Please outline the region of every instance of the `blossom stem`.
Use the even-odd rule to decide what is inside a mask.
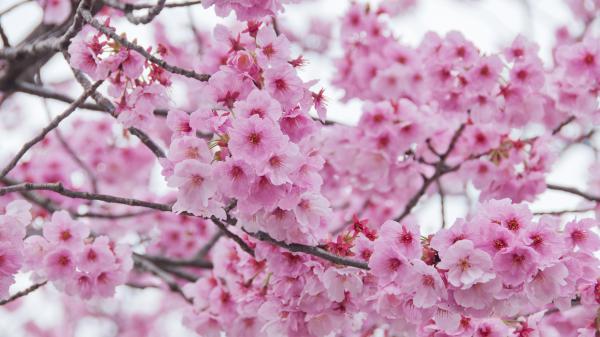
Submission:
[[[0,306],[10,303],[33,292],[43,286],[48,282],[46,281],[42,281],[44,282],[37,283],[23,290],[16,293],[8,298],[4,300],[0,301]]]
[[[140,46],[131,42],[119,35],[109,28],[100,23],[98,20],[94,19],[90,11],[86,10],[82,10],[82,15],[85,21],[93,27],[111,38],[130,50],[133,50],[137,52],[149,61],[172,73],[177,74],[200,81],[208,81],[211,75],[205,74],[199,74],[192,70],[181,68],[170,64],[165,61],[150,54],[147,50]]]

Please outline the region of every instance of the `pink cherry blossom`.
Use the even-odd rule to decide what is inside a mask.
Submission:
[[[436,304],[438,300],[447,298],[447,293],[442,280],[437,270],[433,267],[426,265],[422,260],[414,260],[410,263],[412,264],[411,273],[407,278],[403,286],[410,292],[414,292],[413,303],[416,307],[428,308]]]
[[[494,258],[494,269],[505,284],[516,286],[529,280],[533,275],[537,269],[538,265],[537,261],[538,259],[537,253],[531,248],[524,246],[513,246],[499,252]]]
[[[212,166],[192,159],[188,159],[179,163],[175,166],[173,176],[170,177],[168,182],[171,187],[181,188],[178,194],[177,202],[174,204],[173,209],[178,212],[188,211],[200,214],[204,214],[209,204],[209,199],[215,194],[217,186],[215,182],[212,178]]]
[[[43,228],[43,233],[45,238],[52,243],[59,244],[62,246],[68,247],[72,249],[77,249],[83,246],[82,240],[89,235],[89,228],[74,221],[66,211],[61,211],[53,214],[52,219],[49,223],[45,224]]]
[[[389,244],[396,246],[399,251],[407,258],[412,259],[418,257],[421,251],[419,229],[417,225],[413,223],[400,223],[393,221],[386,221],[381,227],[379,231],[379,236]]]
[[[230,131],[230,140],[228,145],[233,155],[237,158],[242,159],[249,163],[258,163],[259,161],[266,160],[268,156],[285,143],[285,139],[280,130],[276,128],[274,124],[270,123],[263,123],[261,119],[257,116],[252,116],[247,119],[239,119],[235,120]]]
[[[600,246],[600,237],[590,229],[597,227],[596,222],[590,219],[585,219],[578,221],[572,221],[566,224],[565,228],[566,236],[566,242],[569,247],[577,247],[582,250],[588,252],[596,251]]]
[[[448,270],[448,281],[454,286],[466,289],[470,288],[475,283],[488,281],[494,278],[495,274],[492,270],[492,260],[484,251],[474,248],[473,242],[469,240],[459,240],[447,249],[440,263],[438,264],[438,268]]]
[[[397,249],[393,246],[389,245],[382,240],[378,239],[375,244],[374,250],[369,260],[369,266],[371,269],[373,274],[378,277],[379,281],[384,284],[396,281],[401,282],[409,273],[409,263],[405,256]]]

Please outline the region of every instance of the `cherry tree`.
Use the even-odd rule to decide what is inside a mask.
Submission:
[[[173,323],[198,336],[412,336],[503,337],[566,336],[591,337],[600,336],[600,238],[595,217],[600,211],[600,164],[594,138],[600,119],[600,40],[592,29],[600,9],[600,1],[565,0],[581,30],[558,29],[549,61],[541,57],[538,43],[522,34],[488,54],[460,32],[426,33],[417,44],[404,43],[394,30],[394,21],[419,4],[415,1],[348,2],[344,17],[327,21],[313,19],[310,30],[301,32],[279,17],[294,14],[296,0],[213,0],[144,2],[132,0],[40,0],[15,2],[0,13],[0,19],[22,6],[35,5],[43,10],[42,22],[18,42],[10,33],[14,27],[0,25],[0,78],[0,145],[0,284],[0,312],[11,321],[12,329],[28,336],[79,336],[91,319],[106,324],[110,336],[165,336]],[[588,148],[590,177],[585,188],[553,183],[549,176],[557,162],[577,146]],[[183,7],[230,18],[205,30],[194,26],[185,34],[167,30],[160,18],[171,8]],[[335,43],[339,47],[331,64],[336,75],[330,83],[303,75],[312,57],[325,56]],[[549,190],[578,197],[580,207],[535,211],[532,204]],[[35,120],[48,122],[16,145],[11,135],[23,132],[21,115],[35,100],[42,102]],[[59,315],[53,325],[41,324],[33,317],[22,318],[22,309],[34,299]],[[357,123],[328,118],[328,110],[352,101],[363,110]],[[439,201],[439,224],[423,223],[424,204]],[[462,216],[450,217],[448,198],[467,200]],[[54,66],[65,70],[65,81],[46,81],[44,73]],[[328,91],[331,86],[344,94],[335,105]],[[152,36],[151,43],[140,43],[139,28]]]

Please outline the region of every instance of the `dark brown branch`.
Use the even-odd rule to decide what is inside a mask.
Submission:
[[[126,4],[112,0],[104,0],[104,2],[107,6],[124,11],[128,8],[135,10],[152,8],[156,6],[152,4]],[[195,1],[177,2],[173,3],[169,3],[164,5],[165,8],[169,8],[186,7],[200,4],[203,2],[200,0]]]
[[[571,116],[568,118],[552,130],[552,135],[556,135],[557,134],[566,126],[575,120],[576,118],[575,116]]]
[[[147,147],[154,153],[157,158],[162,158],[166,157],[165,153],[146,133],[141,130],[134,127],[129,127],[128,131],[135,136]]]
[[[98,192],[98,184],[97,179],[94,173],[91,169],[79,156],[66,141],[63,136],[59,128],[55,128],[54,131],[58,140],[63,148],[71,158],[85,173],[90,181],[92,188],[92,192]],[[43,99],[43,104],[49,119],[51,118],[51,112],[46,99]],[[41,77],[38,73],[38,79],[41,85]]]
[[[552,184],[547,184],[547,188],[551,190],[555,190],[573,194],[581,197],[588,200],[596,202],[600,202],[600,197],[589,194],[572,187],[569,187]]]
[[[532,213],[535,215],[553,215],[558,216],[571,213],[584,213],[594,211],[597,209],[593,208],[586,208],[584,209],[574,209],[566,210],[546,211],[540,211]]]
[[[34,0],[23,0],[12,5],[0,12],[0,17],[4,16],[5,15],[19,7],[23,5],[33,1]]]
[[[83,9],[82,15],[86,22],[98,30],[111,38],[130,50],[134,50],[151,62],[172,73],[177,74],[200,81],[208,81],[211,75],[205,74],[199,74],[192,70],[186,69],[171,65],[165,61],[154,56],[147,51],[147,50],[140,46],[131,42],[119,35],[109,28],[105,26],[95,19],[89,11]]]
[[[336,264],[354,267],[365,270],[369,270],[368,263],[351,259],[333,254],[321,248],[302,244],[294,243],[289,244],[282,241],[279,241],[273,238],[266,233],[260,231],[255,233],[247,233],[251,236],[261,241],[268,242],[292,252],[297,252],[309,254],[329,261]]]
[[[64,112],[59,115],[49,124],[43,129],[41,133],[25,144],[21,149],[11,161],[0,173],[0,178],[4,177],[16,166],[18,162],[28,150],[44,138],[48,133],[54,129],[59,125],[61,121],[68,117],[71,113],[77,109],[79,105],[85,101],[102,83],[102,81],[97,81],[92,85],[84,91],[84,93],[67,108]]]
[[[437,179],[436,182],[440,198],[440,206],[441,216],[442,228],[446,228],[446,222],[445,197],[445,193],[441,183],[440,179]]]
[[[194,258],[197,259],[203,259],[207,256],[210,251],[218,241],[224,234],[222,231],[218,231],[218,232],[214,234],[211,238],[197,253]]]
[[[154,210],[149,209],[137,212],[130,212],[118,214],[104,213],[91,212],[79,213],[72,213],[73,216],[79,218],[87,218],[108,219],[113,220],[117,219],[130,218],[134,217],[143,216],[154,212]]]
[[[402,221],[412,210],[418,203],[420,199],[427,191],[431,184],[447,173],[456,171],[461,165],[451,168],[446,165],[446,160],[453,150],[458,140],[462,134],[466,126],[463,122],[455,132],[452,137],[448,147],[446,151],[439,155],[439,159],[435,166],[435,172],[429,177],[424,177],[423,183],[421,187],[408,202],[403,211],[399,216],[394,219],[396,221]]]
[[[8,298],[4,300],[0,301],[0,306],[10,303],[33,292],[43,286],[48,282],[46,281],[42,281],[44,282],[34,284],[31,286],[23,290],[16,293]]]
[[[90,0],[82,0],[79,4],[72,22],[63,35],[57,37],[45,39],[39,41],[26,44],[20,46],[0,49],[0,59],[22,59],[30,57],[34,55],[38,55],[46,53],[59,51],[67,47],[71,40],[79,31],[83,25],[83,21],[80,14],[84,11],[91,13],[88,11]]]
[[[157,4],[149,9],[146,15],[138,17],[133,14],[133,9],[129,6],[126,5],[124,11],[129,22],[136,24],[147,24],[151,22],[161,12],[165,6],[167,0],[158,0]]]
[[[235,241],[238,245],[243,250],[250,255],[254,257],[255,255],[254,250],[248,246],[248,244],[240,237],[234,233],[228,230],[226,225],[220,220],[216,217],[212,215],[211,219],[214,224],[224,233],[224,235]]]
[[[17,191],[24,198],[29,201],[35,204],[44,209],[50,213],[60,210],[59,206],[55,205],[53,201],[47,198],[38,195],[30,191]],[[12,179],[5,177],[4,178],[0,178],[0,182],[5,185],[9,186],[12,185],[16,185],[20,183]]]
[[[142,211],[117,214],[90,212],[81,213],[71,210],[67,210],[73,217],[80,218],[84,217],[88,218],[111,219],[118,219],[142,216],[156,211],[148,208]],[[27,200],[51,213],[62,209],[50,199],[39,195],[31,191],[24,190],[17,192],[20,194]],[[0,182],[8,186],[20,185],[20,183],[14,180],[5,177],[5,178],[0,179]]]
[[[128,131],[135,136],[149,149],[154,153],[157,158],[163,158],[166,156],[164,152],[161,147],[157,144],[143,131],[133,127],[129,127]],[[116,118],[115,109],[114,105],[105,97],[101,94],[97,92],[93,92],[92,96],[94,100],[114,117]],[[90,86],[90,82],[82,72],[71,67],[73,73],[77,81],[86,89]],[[63,54],[68,63],[69,58],[68,54],[65,52]]]
[[[51,99],[71,104],[75,100],[68,96],[55,92],[43,87],[27,82],[15,82],[14,89],[19,92],[28,94],[36,96],[43,98]],[[101,112],[110,113],[110,111],[98,104],[90,103],[82,103],[79,108]],[[162,117],[166,117],[168,112],[166,109],[155,109],[153,113],[156,116]]]
[[[8,186],[0,189],[0,196],[13,192],[40,190],[52,191],[71,198],[102,201],[110,203],[121,204],[132,206],[149,208],[165,212],[172,212],[172,207],[168,205],[133,199],[114,196],[109,195],[75,191],[64,188],[61,183],[51,183],[41,184],[23,183],[21,184]],[[258,233],[249,233],[249,235],[261,241],[266,241],[291,251],[296,252],[303,252],[329,261],[337,264],[350,266],[368,270],[368,266],[366,263],[353,260],[330,253],[320,248],[294,243],[289,244],[270,237],[267,233],[260,232]],[[254,251],[242,238],[227,229],[227,225],[214,216],[210,218],[224,233],[227,236],[236,242],[242,249],[252,256],[254,256]],[[238,221],[233,218],[228,218],[228,224],[233,225]],[[193,216],[192,214],[182,213],[182,215]]]
[[[25,82],[17,82],[14,84],[14,88],[16,91],[44,98],[51,99],[59,101],[70,104],[74,103],[74,99],[65,95],[52,91],[48,89],[31,83]],[[104,108],[99,105],[91,103],[83,103],[78,107],[85,109],[104,112],[108,112]]]
[[[213,267],[212,262],[201,259],[195,259],[197,258],[186,260],[176,260],[163,257],[159,256],[153,256],[145,255],[145,258],[151,261],[157,265],[163,265],[177,267],[190,267],[204,269],[212,269]]]
[[[76,191],[65,188],[61,183],[43,183],[39,184],[29,183],[22,183],[20,184],[7,186],[0,189],[0,196],[15,192],[40,190],[51,191],[67,197],[78,199],[103,201],[109,203],[122,204],[130,206],[149,208],[165,212],[171,212],[172,210],[171,206],[163,204],[151,202],[128,198],[119,197],[110,195],[94,193]]]
[[[2,40],[3,46],[4,47],[10,47],[11,45],[7,35],[6,34],[0,22],[0,39]]]
[[[194,302],[186,296],[181,288],[177,283],[175,279],[166,271],[157,266],[149,260],[147,260],[144,256],[133,253],[132,257],[135,263],[138,267],[151,273],[163,281],[168,286],[170,290],[177,293],[187,302],[191,304]]]

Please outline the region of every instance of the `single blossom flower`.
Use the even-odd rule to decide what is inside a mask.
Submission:
[[[469,240],[460,240],[450,246],[443,256],[440,256],[441,261],[437,266],[439,269],[448,270],[448,280],[453,286],[468,290],[473,284],[480,282],[487,282],[495,277],[492,267],[492,261],[489,255],[482,250],[474,248],[473,242]]]
[[[505,284],[517,286],[524,282],[528,282],[530,278],[534,275],[538,267],[538,255],[533,249],[526,246],[517,245],[503,250],[496,254],[494,258],[494,269],[499,277],[502,279]]]

